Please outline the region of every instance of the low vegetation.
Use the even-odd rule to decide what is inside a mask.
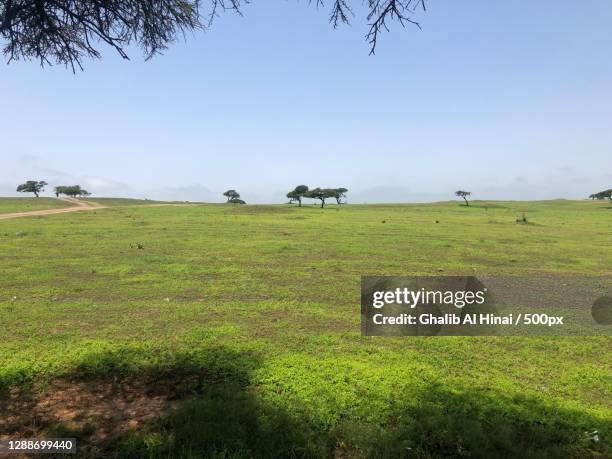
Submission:
[[[140,199],[118,198],[102,198],[96,197],[91,199],[91,201],[102,204],[103,205],[109,207],[136,206],[143,206],[163,204],[165,205],[170,204],[188,204],[188,203],[181,201],[172,202],[152,200],[148,199]],[[87,201],[88,197],[83,200]]]
[[[30,218],[0,221],[0,293],[0,437],[25,435],[43,437],[77,436],[81,455],[119,457],[610,457],[612,432],[610,341],[609,337],[551,338],[500,337],[366,338],[360,336],[359,289],[361,274],[583,274],[612,275],[612,247],[608,241],[612,228],[609,206],[598,201],[498,202],[475,201],[468,208],[452,202],[422,205],[364,205],[320,207],[195,205],[185,206],[121,206],[36,219],[35,231]],[[525,211],[531,224],[518,226],[514,220]]]
[[[74,204],[67,202],[58,200],[54,198],[43,197],[37,198],[29,198],[25,197],[13,198],[8,198],[0,197],[0,213],[8,213],[32,211],[70,207]]]

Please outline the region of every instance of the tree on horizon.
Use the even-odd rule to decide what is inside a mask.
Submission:
[[[605,190],[589,195],[589,198],[595,200],[595,199],[600,200],[609,199],[612,203],[612,188],[610,189]]]
[[[232,199],[240,199],[240,195],[236,190],[232,189],[230,189],[223,193],[223,197],[224,195],[227,199],[228,204]]]
[[[305,185],[297,185],[294,190],[290,191],[286,196],[290,201],[290,203],[297,201],[298,203],[298,207],[302,207],[302,198],[305,197],[306,193],[308,193],[309,189],[309,187]]]
[[[335,198],[338,205],[342,204],[342,199],[346,197],[346,193],[349,192],[347,188],[340,187],[340,188],[331,189],[334,198]]]
[[[469,203],[467,197],[471,195],[471,192],[467,191],[459,190],[455,192],[455,195],[465,200],[466,206],[469,206]]]
[[[39,181],[29,180],[22,184],[17,187],[16,191],[26,193],[34,193],[36,198],[38,198],[40,193],[44,191],[44,187],[48,185],[48,183],[44,181]]]
[[[79,186],[81,185],[74,185],[70,186],[57,186],[54,188],[54,192],[58,198],[60,194],[72,197],[82,196],[83,197],[92,195],[91,193],[84,189]]]
[[[236,191],[237,190],[231,189],[223,193],[223,194],[227,199],[226,203],[241,204],[246,204],[246,203],[243,199],[242,201],[240,194]]]
[[[333,189],[324,188],[324,189],[318,187],[307,192],[304,196],[305,197],[320,200],[321,202],[321,208],[324,208],[325,203],[326,199],[334,197],[335,194]]]

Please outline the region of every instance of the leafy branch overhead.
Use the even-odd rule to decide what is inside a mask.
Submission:
[[[100,44],[111,46],[122,58],[130,59],[124,48],[132,44],[139,46],[147,60],[166,49],[170,44],[191,31],[210,28],[215,18],[225,11],[232,11],[241,15],[244,6],[254,1],[247,0],[0,0],[0,38],[3,42],[3,52],[7,60],[30,59],[38,60],[41,64],[64,64],[73,68],[82,68],[83,58],[101,58]],[[365,0],[365,19],[368,25],[366,37],[370,47],[370,54],[374,53],[381,33],[389,30],[391,23],[419,25],[413,18],[417,9],[425,9],[426,0]],[[356,0],[310,0],[316,7],[329,9],[329,22],[335,28],[342,24],[350,24],[355,16],[355,6],[361,9],[361,3]]]

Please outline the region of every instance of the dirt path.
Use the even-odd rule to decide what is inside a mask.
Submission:
[[[33,211],[18,212],[14,213],[0,214],[0,220],[12,219],[16,218],[34,216],[41,216],[80,211],[85,211],[106,208],[106,206],[90,201],[82,201],[74,198],[62,197],[60,200],[73,204],[72,207],[49,209]]]

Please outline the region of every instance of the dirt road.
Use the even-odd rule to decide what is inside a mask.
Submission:
[[[12,213],[0,214],[0,220],[12,219],[16,218],[34,216],[41,216],[80,211],[88,211],[105,208],[107,207],[91,201],[82,201],[74,198],[62,197],[60,200],[73,204],[72,207],[49,209],[33,211],[29,211]]]

